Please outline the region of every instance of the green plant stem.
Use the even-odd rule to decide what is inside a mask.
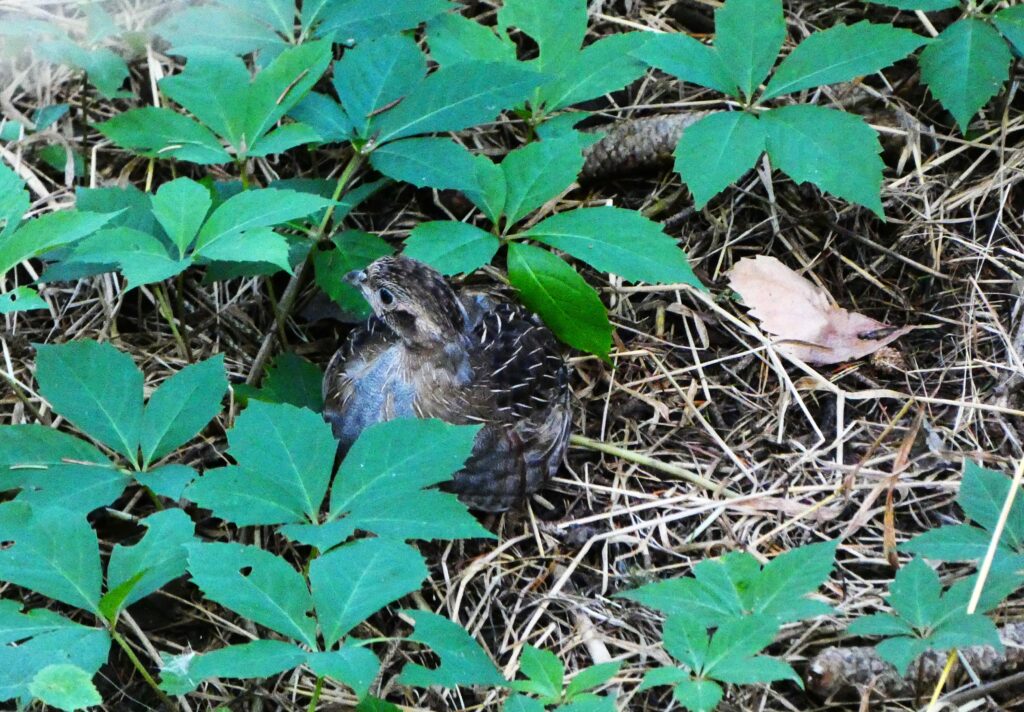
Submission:
[[[144,680],[154,691],[165,706],[171,710],[179,710],[178,706],[160,689],[158,684],[146,669],[130,646],[113,626],[109,631],[112,639],[120,646]]]
[[[324,676],[318,676],[315,685],[313,693],[311,697],[307,712],[315,712],[322,691],[324,680]]]
[[[286,342],[286,323],[284,317],[281,313],[272,280],[268,275],[264,281],[270,300],[270,304],[273,314],[277,330],[278,338],[282,344]]]
[[[741,495],[717,483],[700,476],[682,467],[661,461],[643,454],[579,435],[573,435],[569,438],[571,444],[618,457],[665,473],[696,485],[713,493],[719,493],[725,497],[731,499],[738,499]]]
[[[158,303],[158,309],[161,315],[169,325],[175,340],[183,356],[190,364],[194,362],[193,356],[189,346],[179,330],[167,292],[166,287],[163,283],[155,283],[154,290]]]
[[[293,275],[286,287],[279,302],[277,311],[281,316],[281,322],[285,321],[293,309],[301,288],[305,282],[312,267],[312,252],[317,249],[320,242],[326,239],[328,225],[333,214],[334,206],[328,207],[313,238],[313,245],[300,267]],[[270,331],[265,335],[246,380],[248,385],[255,385],[262,376],[263,369],[273,347],[276,332]],[[366,158],[365,154],[355,151],[339,177],[331,199],[337,202]]]

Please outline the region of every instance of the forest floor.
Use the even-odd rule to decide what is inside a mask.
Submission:
[[[499,539],[425,545],[432,575],[417,602],[464,625],[485,643],[502,668],[523,639],[556,652],[570,671],[610,659],[622,659],[620,709],[663,710],[672,706],[666,688],[636,692],[643,669],[671,662],[661,648],[658,616],[613,594],[662,578],[683,575],[704,558],[747,550],[764,561],[797,545],[839,539],[836,570],[823,592],[838,614],[786,627],[774,650],[802,672],[808,658],[839,639],[842,616],[876,607],[893,577],[892,545],[959,517],[954,500],[965,459],[1008,473],[1023,454],[1024,360],[1024,119],[1018,62],[1009,89],[986,106],[966,139],[921,84],[916,62],[907,59],[856,89],[856,108],[882,133],[886,168],[882,194],[887,220],[760,167],[698,212],[676,174],[664,171],[575,188],[562,199],[565,205],[611,204],[643,211],[679,240],[714,299],[700,299],[687,288],[630,286],[588,269],[583,273],[600,291],[616,328],[611,364],[575,353],[571,358],[575,433],[581,436],[555,480],[523,509],[483,520]],[[29,393],[28,404],[0,388],[0,423],[35,422],[34,409],[50,421],[47,405],[33,391],[34,343],[105,339],[130,352],[153,386],[186,363],[150,289],[126,291],[117,273],[46,287],[51,310],[6,316],[0,326],[1,368]],[[831,293],[840,305],[893,325],[917,325],[883,357],[806,370],[777,357],[741,305],[729,298],[726,274],[739,259],[756,255],[773,255]],[[26,151],[22,162],[38,210],[72,204],[75,186],[146,185],[146,165],[106,142],[88,124],[103,118],[80,97],[82,83],[66,71],[42,65],[0,91],[1,107],[29,115],[39,106],[69,101],[74,118],[54,140],[68,143],[90,158],[86,175],[69,179]],[[188,305],[183,333],[196,359],[223,352],[234,384],[247,380],[264,335],[276,327],[265,280],[244,278],[208,283],[192,272],[170,291]],[[131,609],[140,651],[202,649],[234,635],[234,624],[184,582]],[[399,242],[416,224],[461,210],[455,195],[393,184],[349,215],[348,225]],[[706,91],[653,74],[592,107],[600,121],[706,109],[715,101]],[[208,682],[196,698],[235,709],[303,710],[316,678],[309,672],[274,677],[261,685]],[[669,31],[704,32],[700,12],[681,12],[668,0],[593,2],[591,38],[640,26]],[[309,284],[287,326],[287,348],[323,367],[351,326],[328,320],[308,321],[315,288]],[[787,683],[734,689],[723,710],[854,710],[859,703],[823,702]],[[153,700],[118,650],[99,676],[111,710],[151,709]],[[866,15],[864,3],[787,3],[790,38]],[[321,164],[290,154],[254,163],[253,178],[336,175],[344,161],[324,150]],[[499,696],[419,691],[402,702],[413,710],[497,709]],[[201,467],[224,462],[226,421],[209,427],[184,462]],[[484,127],[465,141],[500,153],[515,145],[516,127],[507,121]],[[353,700],[345,688],[325,686],[322,709],[346,709]],[[372,618],[370,636],[388,636],[404,625],[386,611]],[[403,652],[385,659],[381,697],[396,693],[393,678]],[[142,92],[151,83],[146,62],[138,62],[129,80]],[[1024,618],[1024,598],[1000,608],[1000,621]],[[844,106],[855,100],[825,88],[817,103]],[[199,524],[212,538],[234,536],[224,525],[209,519]],[[152,504],[137,496],[117,507],[141,516]],[[693,473],[716,484],[711,490],[693,484],[679,474]],[[279,296],[288,275],[269,282]],[[925,33],[911,13],[901,22]],[[199,179],[205,169],[178,164]],[[470,281],[492,284],[486,271]],[[175,62],[157,54],[166,72]],[[910,699],[890,709],[915,709]],[[599,451],[604,443],[627,452]]]

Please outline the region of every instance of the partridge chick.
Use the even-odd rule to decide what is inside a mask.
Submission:
[[[365,269],[350,273],[345,279],[359,288],[375,312],[363,327],[356,329],[328,365],[324,382],[325,418],[330,422],[343,450],[347,450],[364,428],[378,422],[405,417],[436,418],[455,424],[483,423],[465,468],[456,473],[450,487],[468,506],[485,511],[501,512],[540,488],[557,470],[567,446],[571,423],[566,366],[552,333],[535,317],[518,306],[485,294],[466,291],[458,295],[438,271],[413,259],[399,256],[380,258]]]

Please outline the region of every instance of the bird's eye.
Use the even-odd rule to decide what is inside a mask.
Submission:
[[[383,306],[389,306],[393,304],[394,300],[394,296],[392,292],[386,288],[380,288],[378,291],[378,298],[380,302]]]

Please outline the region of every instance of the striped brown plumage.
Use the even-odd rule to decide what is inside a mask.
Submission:
[[[356,329],[330,362],[324,380],[325,415],[345,451],[366,426],[397,417],[437,418],[454,424],[482,423],[471,457],[455,476],[449,488],[471,507],[487,511],[503,511],[540,488],[558,468],[567,444],[571,422],[567,369],[554,336],[538,319],[519,306],[489,294],[467,291],[457,294],[441,274],[423,263],[404,257],[384,257],[351,276],[375,311],[364,327]]]

